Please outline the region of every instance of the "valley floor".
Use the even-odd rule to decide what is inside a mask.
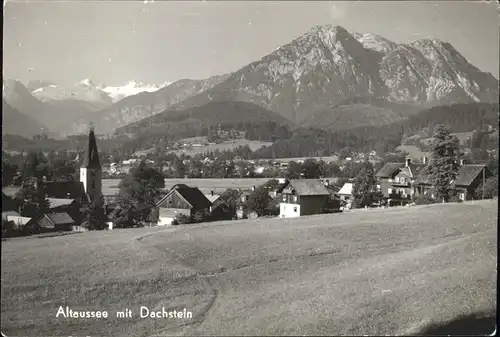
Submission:
[[[4,241],[2,248],[1,329],[7,336],[78,335],[109,336],[223,335],[386,335],[418,333],[428,325],[447,322],[459,316],[482,312],[493,312],[496,308],[497,221],[497,200],[471,203],[421,206],[388,210],[363,211],[288,219],[262,219],[200,224],[182,227],[133,229],[86,233],[41,239],[26,238]],[[160,310],[187,309],[193,313],[193,319],[139,318],[139,306]],[[106,310],[111,314],[109,319],[55,317],[60,305],[77,310]],[[115,311],[132,309],[133,318],[115,318]]]

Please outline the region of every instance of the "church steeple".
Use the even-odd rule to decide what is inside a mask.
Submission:
[[[96,138],[94,132],[94,127],[91,122],[90,128],[89,137],[86,151],[84,157],[83,162],[81,167],[83,168],[96,169],[100,169],[101,167],[99,159],[99,154],[98,152]]]
[[[99,155],[97,147],[96,137],[95,137],[93,125],[91,125],[89,135],[87,147],[80,170],[80,181],[83,183],[85,191],[91,201],[100,200],[102,193],[102,169],[100,164]]]

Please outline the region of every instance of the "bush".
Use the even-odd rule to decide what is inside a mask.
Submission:
[[[435,200],[434,199],[427,195],[422,195],[415,198],[414,201],[416,205],[421,205],[434,204],[435,202]]]
[[[191,219],[191,217],[181,213],[176,215],[174,221],[178,222],[176,223],[179,224],[188,224],[193,223],[193,219]]]
[[[449,202],[460,203],[464,201],[462,200],[461,200],[459,196],[455,195],[451,195],[448,201]]]
[[[206,211],[196,211],[192,218],[192,222],[197,223],[205,222],[210,220],[210,213]]]

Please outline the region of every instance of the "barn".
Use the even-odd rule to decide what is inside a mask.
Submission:
[[[171,225],[177,215],[182,214],[191,217],[198,212],[204,212],[209,213],[210,211],[211,202],[207,198],[197,187],[189,187],[183,184],[178,184],[171,189],[163,198],[159,200],[156,206],[158,210],[158,226],[162,226]]]

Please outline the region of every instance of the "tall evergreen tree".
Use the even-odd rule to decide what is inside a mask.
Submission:
[[[102,200],[97,200],[92,202],[89,206],[86,211],[85,218],[83,225],[85,227],[89,230],[102,230],[106,228],[106,224],[107,218],[105,212],[104,206]]]
[[[428,178],[432,186],[433,186],[435,198],[440,201],[441,200],[447,201],[453,192],[452,185],[458,174],[458,166],[459,142],[456,136],[451,135],[450,130],[441,124],[435,127],[434,138],[431,144],[431,151],[429,164],[427,167]]]
[[[382,193],[377,189],[378,182],[375,176],[373,165],[369,162],[365,161],[363,167],[355,179],[352,192],[353,196],[353,205],[355,208],[359,208],[370,205],[377,202],[381,201],[382,197]]]

